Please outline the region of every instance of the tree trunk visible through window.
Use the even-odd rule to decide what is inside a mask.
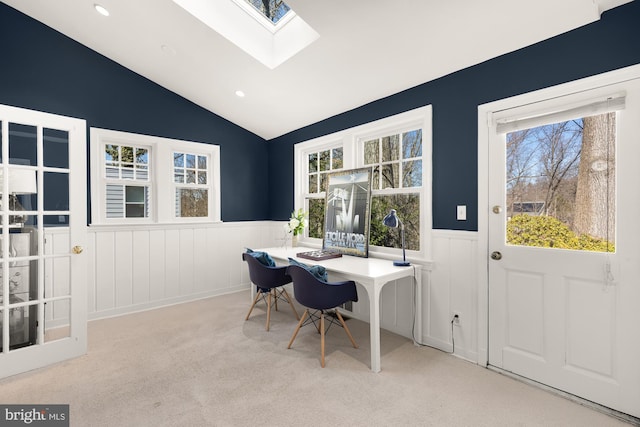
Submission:
[[[262,0],[263,5],[265,12],[265,16],[269,17],[271,20],[273,17],[270,8],[270,0]]]
[[[583,140],[576,195],[574,230],[580,234],[586,234],[614,242],[615,235],[615,113],[608,113],[584,118]]]
[[[508,133],[506,140],[507,216],[510,220],[507,226],[507,240],[510,244],[519,245],[611,252],[615,252],[615,112],[554,123]]]

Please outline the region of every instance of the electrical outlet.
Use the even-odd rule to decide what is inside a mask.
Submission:
[[[453,315],[453,325],[456,326],[461,326],[461,313],[457,312],[454,312]]]

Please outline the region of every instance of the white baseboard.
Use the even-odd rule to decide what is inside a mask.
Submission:
[[[89,321],[97,320],[125,315],[140,312],[161,308],[183,303],[190,302],[222,295],[248,290],[250,288],[246,285],[234,287],[197,294],[193,294],[155,301],[147,302],[140,304],[89,313],[88,318]]]

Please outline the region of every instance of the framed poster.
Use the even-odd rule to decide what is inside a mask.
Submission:
[[[368,248],[370,216],[371,182],[372,171],[369,167],[335,172],[328,175],[325,205],[325,221],[324,228],[323,249],[334,251],[344,254],[364,257],[368,257]]]

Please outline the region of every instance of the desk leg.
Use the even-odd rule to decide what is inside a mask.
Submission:
[[[372,295],[369,295],[370,309],[370,335],[371,369],[375,374],[381,371],[380,339],[380,299],[381,287],[374,287]]]

